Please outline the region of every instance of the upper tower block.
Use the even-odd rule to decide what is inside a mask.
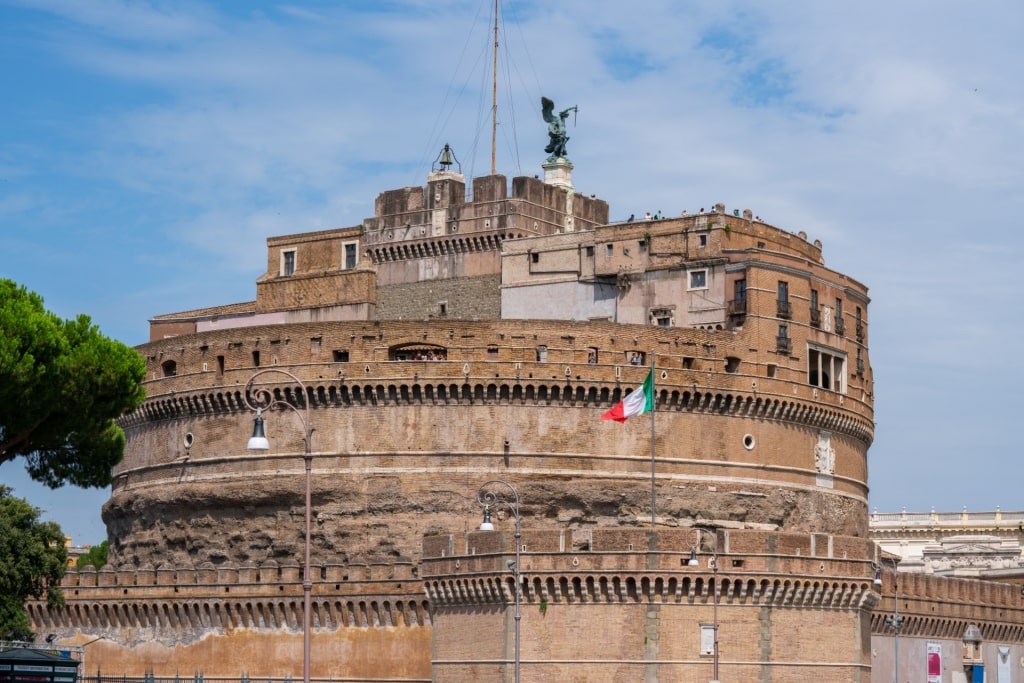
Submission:
[[[534,178],[515,177],[510,186],[506,177],[499,174],[475,178],[468,194],[464,176],[449,170],[430,172],[425,186],[388,190],[377,196],[374,216],[363,221],[366,256],[376,269],[376,316],[380,319],[423,319],[432,318],[483,319],[500,317],[501,244],[507,239],[539,236],[593,229],[608,222],[608,203]]]

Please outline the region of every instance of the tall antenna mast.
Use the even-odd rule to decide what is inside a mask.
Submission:
[[[491,175],[496,175],[496,143],[497,121],[497,89],[498,67],[497,65],[499,44],[498,39],[498,22],[499,0],[495,0],[494,7],[494,34],[493,57],[492,101],[492,122],[491,167]]]

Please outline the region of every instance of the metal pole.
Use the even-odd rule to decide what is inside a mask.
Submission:
[[[520,625],[521,621],[521,531],[520,500],[518,492],[514,486],[505,480],[489,480],[480,486],[477,492],[477,503],[487,510],[500,504],[511,510],[515,517],[515,560],[512,568],[515,585],[514,602],[514,683],[520,683],[521,655]],[[513,501],[500,500],[495,493],[486,489],[493,484],[504,486],[512,493]]]
[[[310,431],[307,426],[305,442],[305,538],[303,580],[304,604],[303,627],[303,683],[310,683],[311,635],[311,592],[312,588],[311,553],[311,470],[312,458],[310,442]]]
[[[655,479],[656,473],[655,448],[655,406],[656,402],[655,379],[655,356],[653,348],[651,351],[651,364],[650,368],[652,387],[652,395],[655,397],[654,402],[650,407],[651,419],[651,522],[651,528],[655,529],[656,499],[656,483]]]
[[[717,534],[715,535],[714,550],[712,560],[714,564],[713,569],[713,676],[714,681],[719,681],[719,643],[718,600],[719,583],[717,578],[718,572],[717,547]]]
[[[311,559],[311,481],[312,457],[311,440],[314,429],[311,424],[307,389],[304,383],[294,374],[278,368],[269,368],[255,372],[246,383],[243,398],[247,406],[259,415],[262,410],[269,410],[275,407],[288,408],[298,417],[303,426],[305,479],[305,517],[303,583],[303,683],[310,683],[311,641],[311,600],[312,582]],[[303,411],[285,400],[276,398],[270,390],[265,387],[254,386],[255,380],[260,376],[269,373],[277,373],[287,376],[300,387],[303,398]]]
[[[894,636],[894,683],[899,683],[899,634],[902,623],[902,619],[899,615],[899,594],[897,570],[896,562],[893,563],[894,575],[894,616],[893,620]]]
[[[899,615],[899,587],[897,562],[892,559],[894,590],[894,606],[893,615],[885,618],[885,623],[893,629],[894,647],[894,656],[893,683],[899,683],[899,636],[903,621],[903,617]]]
[[[518,494],[517,493],[515,508],[515,569],[514,574],[515,584],[514,643],[514,675],[515,683],[520,683],[521,656],[520,652],[521,642],[520,634],[521,614],[521,571],[520,567],[521,533],[521,522],[519,512]]]

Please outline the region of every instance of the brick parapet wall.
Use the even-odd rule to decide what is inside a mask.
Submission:
[[[49,609],[44,601],[29,601],[27,608],[35,629],[118,632],[121,643],[131,646],[139,628],[156,629],[156,638],[165,644],[188,643],[212,633],[221,633],[239,628],[273,631],[300,628],[303,598],[302,573],[299,565],[270,562],[258,566],[206,565],[198,567],[114,568],[107,566],[97,572],[90,569],[66,573],[61,587],[67,604],[61,609]],[[312,623],[314,630],[333,631],[342,628],[430,627],[430,609],[414,567],[409,562],[360,566],[314,566]]]
[[[1017,585],[985,581],[900,572],[898,576],[899,614],[905,618],[900,636],[943,638],[959,641],[968,625],[974,624],[979,627],[985,640],[1007,643],[1024,644],[1024,594]],[[885,623],[885,618],[895,613],[896,589],[891,572],[884,572],[882,586],[878,589],[882,596],[881,602],[872,619],[872,632],[878,635],[891,635],[892,631]]]
[[[706,631],[715,623],[720,647],[721,680],[791,682],[813,680],[848,682],[869,680],[871,653],[867,621],[879,597],[872,587],[871,544],[863,539],[842,539],[834,536],[719,529],[716,544],[747,550],[717,553],[718,571],[708,564],[715,543],[705,533],[698,555],[699,566],[689,566],[690,549],[698,544],[695,530],[594,530],[591,548],[573,531],[526,531],[522,533],[521,656],[523,675],[532,680],[645,680],[706,681],[712,678],[712,659]],[[422,575],[434,610],[434,681],[449,683],[507,680],[512,663],[512,613],[517,590],[506,562],[515,559],[512,533],[474,532],[425,539]],[[475,639],[471,648],[464,644],[472,633],[495,635]]]
[[[277,365],[291,367],[300,379],[355,384],[406,379],[428,384],[428,378],[474,384],[504,379],[504,384],[563,386],[585,381],[623,389],[635,387],[647,370],[626,365],[629,353],[654,349],[659,370],[658,384],[670,402],[680,402],[685,394],[706,408],[729,414],[759,403],[784,411],[797,404],[814,405],[860,423],[858,438],[871,438],[873,410],[871,402],[852,392],[848,395],[816,390],[805,383],[806,370],[799,361],[780,360],[775,379],[758,372],[723,372],[726,357],[743,352],[750,342],[741,334],[690,329],[663,329],[646,326],[548,321],[487,321],[477,322],[436,320],[419,322],[343,323],[311,323],[217,331],[155,342],[138,347],[147,359],[149,400],[198,389],[219,393],[219,388],[240,385],[258,368],[252,365],[252,350],[261,350],[262,356],[274,358]],[[419,345],[444,348],[446,362],[388,362],[392,349]],[[175,360],[176,376],[161,377],[161,363]],[[717,398],[719,391],[741,392],[742,400]],[[225,357],[225,373],[217,375],[217,356]],[[332,354],[342,349],[349,361],[335,362]],[[596,350],[598,363],[586,363],[590,349]],[[536,361],[539,347],[544,347],[546,362]],[[794,412],[812,412],[809,406]]]

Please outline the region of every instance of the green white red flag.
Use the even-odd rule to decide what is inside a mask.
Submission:
[[[602,415],[601,420],[613,420],[624,423],[629,418],[653,411],[654,402],[654,378],[652,369],[648,374],[641,387],[627,395],[624,399]]]

